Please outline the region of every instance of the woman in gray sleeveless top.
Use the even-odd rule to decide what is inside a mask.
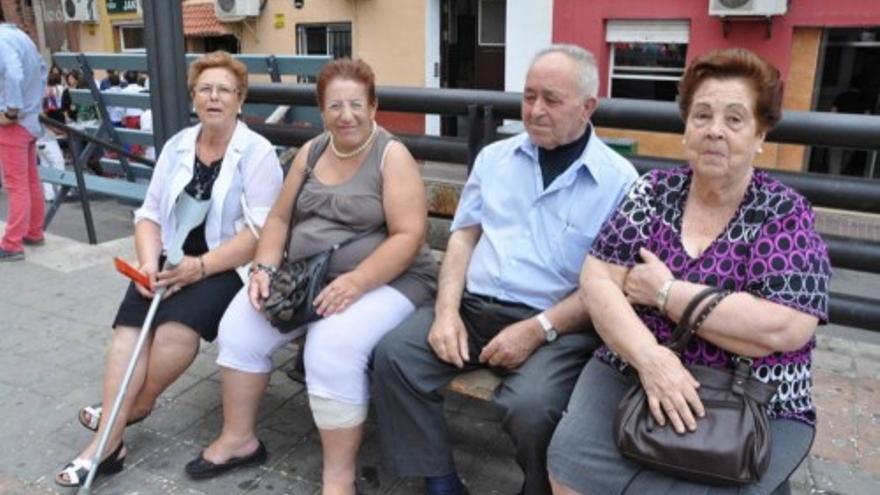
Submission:
[[[254,432],[258,402],[267,385],[273,351],[306,331],[305,357],[306,379],[310,405],[323,442],[323,494],[355,494],[356,457],[369,404],[368,360],[375,344],[420,305],[432,301],[436,282],[436,265],[425,242],[427,226],[427,199],[417,164],[403,145],[373,121],[377,107],[372,69],[362,61],[338,60],[327,64],[317,79],[317,96],[327,131],[304,145],[295,159],[283,189],[263,227],[249,286],[238,293],[224,316],[219,329],[220,352],[218,357],[223,381],[224,426],[220,435],[199,457],[187,465],[187,474],[199,478],[212,477],[234,467],[265,461],[265,448]],[[280,264],[286,246],[291,259],[304,258],[363,232],[371,232],[335,251],[328,271],[331,281],[314,302],[324,318],[291,333],[281,334],[260,314],[260,299],[267,294],[269,276]],[[291,216],[294,222],[288,246],[284,245]],[[296,206],[292,204],[301,186]]]

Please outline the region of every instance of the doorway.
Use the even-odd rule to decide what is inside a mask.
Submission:
[[[820,55],[821,70],[817,77],[817,93],[813,110],[844,113],[877,115],[880,108],[880,34],[880,28],[830,28],[825,31],[823,49]],[[808,165],[811,172],[871,178],[880,178],[880,164],[877,150],[861,150],[846,148],[812,147]]]
[[[440,86],[446,88],[504,90],[506,0],[442,0],[440,22],[441,49],[440,66]],[[441,133],[446,136],[466,136],[468,132],[466,118],[453,116],[444,116],[441,120]]]

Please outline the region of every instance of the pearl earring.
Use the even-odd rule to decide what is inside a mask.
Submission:
[[[763,153],[763,148],[761,147],[760,146],[757,150],[757,154],[759,154]]]

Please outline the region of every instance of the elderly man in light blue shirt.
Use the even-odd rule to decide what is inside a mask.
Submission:
[[[43,243],[44,197],[36,166],[36,150],[35,143],[42,131],[38,118],[46,82],[46,67],[36,47],[30,37],[13,24],[0,23],[0,168],[3,184],[7,191],[9,204],[6,230],[0,244],[0,262],[24,259],[23,245],[39,245]]]
[[[458,495],[467,492],[456,473],[443,413],[443,398],[437,391],[462,371],[486,366],[504,379],[492,400],[504,410],[503,428],[514,439],[517,461],[526,475],[521,493],[528,495],[550,494],[546,465],[546,449],[580,371],[599,342],[576,295],[581,267],[602,222],[615,208],[637,175],[631,164],[604,144],[595,134],[589,120],[597,105],[598,76],[594,58],[584,49],[569,45],[555,45],[538,53],[530,66],[523,95],[522,118],[527,132],[489,146],[480,153],[461,196],[441,270],[436,305],[421,308],[381,341],[375,352],[373,367],[374,394],[385,461],[398,476],[425,476],[428,495]]]

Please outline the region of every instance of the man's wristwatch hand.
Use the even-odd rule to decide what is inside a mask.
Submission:
[[[556,340],[558,336],[558,332],[557,330],[547,317],[545,313],[542,312],[538,314],[537,313],[536,318],[544,332],[544,338],[546,343],[552,342]]]

